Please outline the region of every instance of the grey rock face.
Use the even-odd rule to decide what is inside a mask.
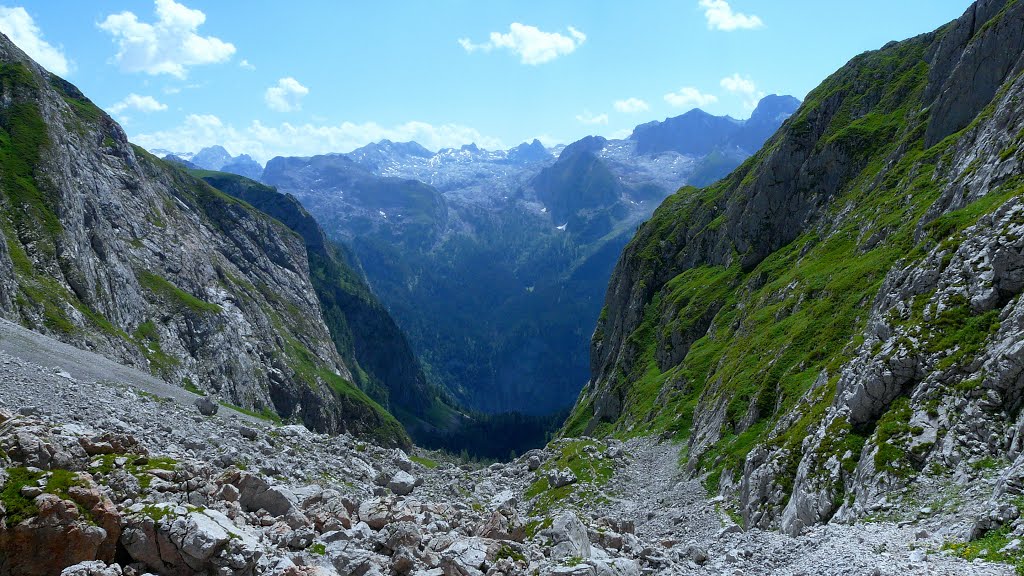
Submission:
[[[0,41],[0,61],[19,72],[17,81],[4,84],[2,107],[29,110],[26,117],[3,115],[7,124],[29,117],[34,125],[17,127],[39,136],[39,147],[22,151],[31,170],[31,185],[48,191],[39,210],[24,214],[21,207],[3,211],[5,241],[0,256],[0,269],[12,270],[0,284],[0,316],[133,366],[140,367],[178,385],[192,383],[245,408],[293,417],[316,429],[335,432],[380,430],[380,414],[331,389],[353,379],[332,345],[311,280],[305,247],[301,239],[280,223],[217,191],[175,167],[129,144],[122,129],[72,85],[42,69],[4,37]],[[27,263],[14,270],[12,257]]]

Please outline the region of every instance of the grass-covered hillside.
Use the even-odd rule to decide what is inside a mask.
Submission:
[[[1023,191],[1019,61],[1024,7],[1012,1],[969,10],[965,17],[939,30],[860,55],[819,85],[762,150],[717,185],[683,189],[665,201],[627,247],[613,276],[592,344],[592,379],[564,428],[563,435],[634,435],[669,432],[688,443],[688,469],[708,473],[708,489],[733,494],[751,522],[795,513],[789,499],[835,456],[840,475],[830,487],[830,514],[841,506],[863,455],[878,469],[919,471],[937,444],[901,443],[896,438],[929,428],[910,421],[912,414],[927,414],[922,383],[940,372],[957,395],[967,392],[1021,287],[1007,285],[991,302],[972,298],[972,285],[985,278],[963,278],[958,298],[940,275],[972,254],[960,249],[969,239],[988,238],[988,227]],[[899,282],[911,270],[920,271],[922,291],[906,306],[895,303],[910,290]],[[744,484],[769,461],[768,488],[763,494]],[[870,360],[889,364],[877,381],[855,371]],[[942,403],[942,393],[929,391],[933,414]],[[912,359],[909,378],[898,378],[905,359]],[[943,429],[938,415],[931,425]]]

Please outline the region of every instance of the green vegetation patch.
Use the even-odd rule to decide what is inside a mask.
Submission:
[[[150,457],[131,454],[106,454],[93,457],[91,470],[97,474],[108,475],[117,470],[122,469],[136,478],[139,482],[141,488],[146,489],[150,487],[153,477],[150,473],[155,470],[164,470],[171,471],[175,470],[178,463],[175,459],[168,457]],[[126,458],[126,463],[120,468],[116,464],[117,458]]]
[[[276,424],[282,424],[283,421],[281,417],[269,407],[264,407],[259,411],[250,410],[225,401],[219,401],[220,405],[246,415]]]
[[[429,469],[434,469],[438,467],[438,462],[429,458],[415,455],[410,455],[409,457],[412,461],[417,463]]]
[[[137,275],[140,285],[174,305],[178,311],[190,311],[197,314],[216,314],[223,310],[219,305],[207,302],[196,297],[183,290],[163,277],[148,271],[139,271]]]
[[[38,481],[42,477],[42,473],[34,473],[23,467],[7,468],[8,478],[0,495],[6,511],[6,525],[11,526],[16,525],[22,521],[37,515],[39,511],[32,499],[25,497],[21,492],[22,488],[29,486],[36,486]]]
[[[900,397],[893,402],[889,409],[878,421],[875,432],[875,441],[877,448],[874,458],[875,469],[880,472],[887,472],[901,478],[907,478],[915,471],[908,457],[908,447],[911,435],[920,432],[911,427],[909,423],[912,415],[909,399],[905,397]]]
[[[1016,537],[1012,535],[1013,528],[1009,522],[998,528],[988,531],[978,539],[968,542],[949,542],[943,545],[943,549],[969,561],[980,559],[990,562],[1005,563],[1013,567],[1019,576],[1024,576],[1024,549],[1019,546],[1014,550],[1002,551]],[[1024,502],[1018,497],[1014,502],[1018,509],[1024,509]]]
[[[758,444],[777,449],[783,471],[776,480],[784,491],[791,487],[805,438],[820,425],[834,396],[838,373],[860,348],[870,308],[887,273],[896,265],[912,265],[937,247],[956,249],[960,232],[1023,191],[1021,182],[1011,179],[979,200],[927,223],[932,207],[948,183],[936,166],[948,165],[958,134],[926,149],[923,138],[929,117],[920,104],[929,69],[923,58],[933,37],[927,35],[861,55],[809,94],[803,106],[768,145],[720,183],[701,189],[686,187],[667,199],[640,230],[626,251],[635,255],[639,291],[703,245],[717,255],[736,203],[751,195],[766,159],[782,144],[809,146],[841,158],[848,171],[820,222],[747,270],[739,266],[745,254],[721,255],[722,265],[701,265],[685,270],[652,291],[638,327],[626,336],[620,362],[607,383],[623,402],[622,415],[613,422],[594,422],[592,399],[582,398],[563,429],[563,434],[610,434],[621,437],[670,431],[680,440],[689,439],[696,411],[725,411],[720,439],[696,457],[713,491],[726,470],[738,476],[748,453]],[[970,362],[998,326],[997,312],[973,313],[968,303],[953,298],[936,317],[920,314],[908,324],[918,324],[929,352],[943,353],[939,369]],[[913,434],[898,403],[878,426],[879,468],[904,474],[913,457],[900,442]],[[835,423],[834,437],[822,446],[823,461],[837,455],[844,471],[853,471],[867,438],[844,423]],[[773,435],[781,415],[795,414],[798,421]],[[925,235],[918,236],[917,224],[924,223]]]
[[[46,472],[33,472],[23,467],[7,468],[8,477],[7,481],[0,493],[0,497],[6,510],[6,525],[12,526],[37,515],[39,511],[34,502],[34,498],[28,498],[22,494],[22,489],[29,486],[39,486],[39,481],[46,477],[45,485],[40,487],[45,493],[49,493],[65,500],[69,500],[68,493],[71,487],[84,485],[77,477],[77,472],[61,469],[56,469]],[[92,522],[92,514],[81,505],[76,503],[81,518],[88,522]]]
[[[602,455],[608,445],[593,439],[585,438],[577,440],[558,441],[548,447],[558,451],[558,456],[550,459],[535,471],[536,480],[529,486],[524,494],[524,498],[531,499],[536,498],[531,508],[531,514],[537,516],[547,515],[557,506],[567,503],[572,499],[585,502],[594,502],[608,496],[604,488],[614,474],[615,468],[613,462]],[[577,482],[557,488],[551,487],[547,479],[547,473],[568,468],[576,475]]]
[[[206,396],[206,392],[199,388],[198,388],[191,379],[187,377],[183,379],[183,386],[185,390],[197,395],[202,396]]]
[[[153,321],[145,321],[137,327],[133,335],[133,340],[143,354],[149,362],[150,370],[154,375],[163,376],[168,376],[174,368],[180,365],[179,359],[164,352],[161,347],[159,333]]]
[[[505,559],[509,559],[515,562],[526,563],[527,561],[525,555],[520,551],[508,544],[502,544],[496,555],[496,560]]]

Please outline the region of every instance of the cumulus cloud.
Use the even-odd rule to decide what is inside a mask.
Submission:
[[[748,77],[742,77],[739,73],[735,73],[731,76],[722,78],[720,82],[721,87],[731,92],[746,94],[752,94],[756,92],[756,85],[753,80]]]
[[[715,95],[702,93],[696,87],[681,87],[678,91],[668,93],[664,95],[664,100],[674,107],[679,107],[679,108],[691,106],[702,107],[717,102],[718,98]]]
[[[301,109],[301,99],[309,93],[309,89],[290,76],[278,80],[277,84],[268,88],[265,93],[265,101],[268,107],[274,110],[282,112],[289,112]]]
[[[749,77],[743,77],[738,72],[732,75],[721,79],[720,83],[721,87],[728,91],[739,95],[744,98],[744,106],[749,109],[753,109],[757,104],[759,100],[765,96],[764,92],[757,89],[755,82]]]
[[[235,46],[212,36],[200,36],[197,32],[198,27],[205,22],[206,16],[202,11],[191,9],[172,0],[155,0],[157,20],[152,23],[141,22],[134,13],[129,11],[108,15],[98,26],[113,36],[119,47],[114,59],[122,71],[131,73],[142,72],[151,75],[167,74],[183,79],[187,74],[189,67],[227,61],[235,52]]]
[[[239,63],[239,67],[245,70],[252,71],[256,69],[255,65],[251,64],[247,59],[242,59]]]
[[[111,113],[118,114],[129,110],[133,110],[148,113],[167,110],[167,105],[159,102],[154,98],[150,96],[141,96],[131,92],[128,96],[108,108]]]
[[[732,31],[740,29],[754,29],[762,27],[764,23],[759,16],[734,12],[727,0],[700,0],[699,5],[704,11],[708,29],[724,31]]]
[[[477,44],[466,38],[458,39],[459,44],[469,53],[478,51],[489,52],[496,49],[506,49],[519,56],[522,64],[537,65],[551,61],[563,55],[571,54],[586,41],[586,34],[570,26],[566,29],[570,35],[566,36],[556,32],[544,32],[536,27],[515,22],[510,25],[509,33],[491,32],[487,42]]]
[[[0,6],[0,32],[2,32],[32,59],[53,73],[63,76],[68,75],[71,69],[71,63],[60,48],[55,47],[43,39],[43,34],[27,11],[22,7],[10,7]]]
[[[616,101],[613,105],[616,110],[623,113],[637,113],[647,111],[649,107],[648,103],[644,100],[633,97],[628,98],[628,99]]]
[[[585,111],[584,113],[576,116],[577,121],[585,125],[608,125],[609,119],[607,114],[592,115],[589,111]]]
[[[255,121],[241,128],[225,123],[215,115],[203,114],[190,114],[180,126],[167,130],[133,135],[130,140],[148,149],[163,149],[181,151],[195,151],[218,143],[230,150],[249,154],[262,163],[276,156],[307,156],[335,152],[348,152],[364,145],[384,139],[395,141],[415,140],[426,147],[435,150],[446,147],[457,147],[474,142],[486,149],[502,149],[506,146],[498,139],[483,135],[473,128],[454,124],[433,125],[425,122],[412,121],[388,127],[372,122],[357,124],[349,122],[338,124],[293,124],[285,122],[275,126]]]

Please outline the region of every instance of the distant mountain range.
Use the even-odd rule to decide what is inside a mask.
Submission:
[[[226,172],[247,177],[253,180],[259,180],[263,171],[263,166],[246,154],[242,154],[238,156],[232,156],[223,146],[215,145],[201,149],[198,153],[184,152],[173,152],[163,149],[152,149],[152,153],[166,160],[178,163],[190,168]]]
[[[748,121],[712,116],[700,110],[639,126],[628,139],[614,140],[591,136],[562,148],[546,149],[538,140],[503,151],[484,150],[472,144],[433,152],[414,142],[398,143],[384,140],[345,154],[329,154],[305,158],[275,158],[268,162],[260,180],[298,197],[333,239],[349,245],[364,268],[372,288],[406,333],[435,383],[445,385],[464,406],[489,412],[520,411],[542,415],[569,406],[588,377],[588,341],[600,312],[605,287],[617,257],[639,223],[648,218],[661,200],[685,184],[709,184],[739,165],[800,105],[797,98],[771,95],[762,100]]]

